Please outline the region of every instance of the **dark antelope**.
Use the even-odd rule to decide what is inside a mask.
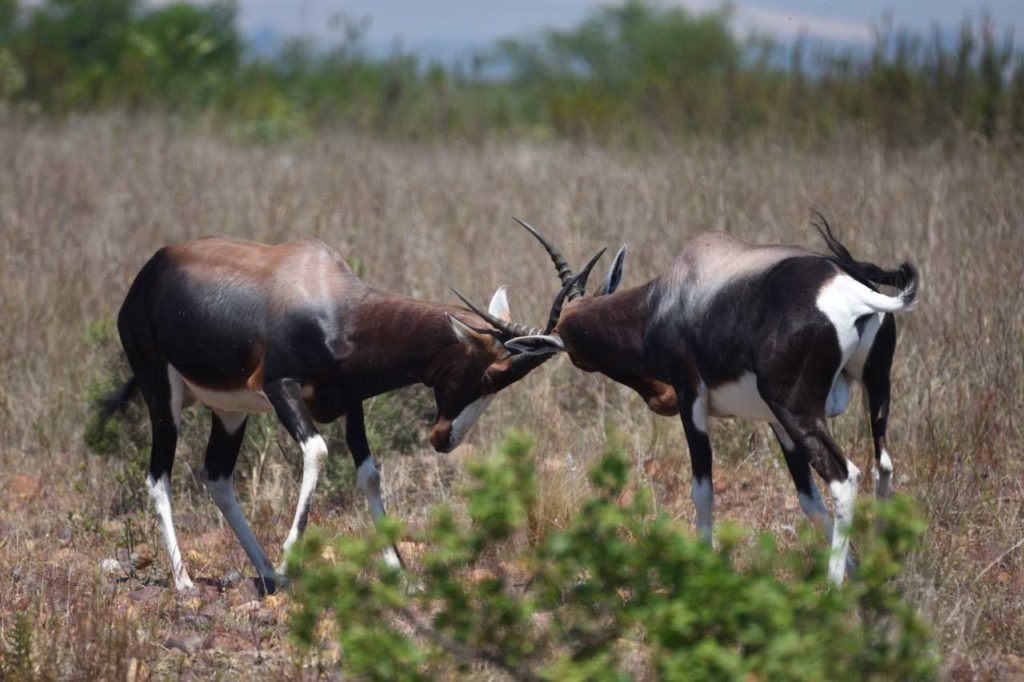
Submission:
[[[890,495],[893,466],[884,441],[890,405],[890,371],[897,337],[893,314],[911,309],[917,292],[918,272],[909,262],[892,271],[854,259],[820,216],[818,227],[832,254],[825,256],[793,246],[754,246],[721,233],[703,233],[691,241],[666,274],[637,287],[619,291],[626,247],[619,251],[599,292],[584,297],[585,275],[571,287],[563,310],[553,310],[547,333],[560,339],[572,362],[582,370],[599,372],[638,391],[652,410],[665,416],[680,413],[693,467],[692,498],[697,510],[697,529],[704,540],[711,542],[713,496],[711,447],[708,436],[708,417],[735,417],[769,422],[776,436],[797,489],[801,509],[828,534],[833,549],[828,574],[835,583],[843,580],[848,554],[847,529],[851,521],[860,472],[830,437],[825,419],[847,409],[851,381],[862,384],[874,442],[876,495]],[[538,231],[521,222],[541,242],[553,260],[563,285],[574,277],[562,255]],[[830,485],[839,532],[832,534],[832,520],[811,475],[811,467]],[[877,292],[877,285],[897,287],[896,297]]]
[[[195,400],[212,408],[214,416],[203,469],[204,483],[269,591],[278,577],[238,507],[231,478],[243,439],[248,414],[273,411],[303,452],[303,474],[296,512],[284,546],[286,552],[306,527],[311,498],[328,448],[314,425],[346,416],[346,440],[357,470],[358,485],[367,497],[375,521],[384,515],[378,470],[367,443],[361,401],[408,384],[423,383],[433,389],[438,414],[429,441],[438,452],[448,452],[458,445],[498,391],[520,379],[562,347],[558,339],[511,322],[504,286],[495,293],[485,319],[464,308],[420,301],[373,289],[354,276],[339,255],[318,241],[308,240],[273,246],[234,240],[209,238],[162,248],[145,264],[132,285],[118,316],[118,329],[134,378],[107,402],[108,411],[124,403],[137,387],[148,407],[153,435],[148,484],[159,518],[177,589],[191,587],[172,524],[170,476],[182,410]],[[569,281],[552,306],[557,309],[573,284]],[[521,336],[522,346],[510,350],[505,342]],[[392,548],[385,558],[397,564],[400,557]]]

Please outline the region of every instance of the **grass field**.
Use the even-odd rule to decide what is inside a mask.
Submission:
[[[0,124],[0,480],[0,633],[8,650],[29,647],[31,672],[43,678],[144,679],[151,677],[313,677],[333,656],[299,657],[288,640],[288,593],[260,600],[242,576],[250,571],[245,555],[197,480],[209,415],[194,407],[178,450],[174,503],[179,538],[199,591],[179,596],[166,587],[167,563],[139,470],[121,458],[90,455],[83,444],[89,383],[109,367],[114,347],[96,343],[97,331],[114,316],[134,274],[158,246],[203,235],[224,234],[271,242],[315,235],[355,261],[368,282],[399,292],[451,303],[450,284],[480,300],[507,283],[515,316],[534,325],[541,322],[558,281],[543,252],[510,218],[516,214],[544,228],[577,265],[598,248],[630,243],[624,286],[636,285],[665,270],[691,236],[715,228],[751,240],[821,247],[808,221],[809,208],[822,211],[856,256],[890,266],[907,257],[921,268],[923,286],[919,310],[900,319],[889,440],[899,489],[919,499],[930,526],[910,564],[907,594],[934,628],[950,679],[1001,679],[1024,675],[1024,615],[1024,324],[1024,156],[966,138],[954,147],[892,152],[859,137],[808,151],[768,138],[738,146],[695,142],[638,154],[550,143],[394,143],[337,133],[270,148],[240,146],[154,119],[80,118],[57,124]],[[432,502],[458,502],[465,459],[483,453],[512,425],[535,436],[543,523],[562,526],[586,494],[586,462],[600,451],[609,425],[626,436],[640,485],[652,486],[657,504],[687,525],[691,519],[688,459],[679,421],[653,416],[636,396],[598,376],[582,374],[560,357],[498,397],[461,449],[445,457],[428,449],[423,424],[411,453],[378,452],[389,510],[415,528]],[[720,420],[715,424],[717,516],[792,538],[803,516],[768,428]],[[295,445],[266,425],[248,434],[237,486],[255,531],[276,560],[294,509],[300,459]],[[352,483],[348,454],[333,436],[330,480],[315,501],[310,523],[328,534],[364,532],[369,516]],[[862,470],[869,469],[870,443],[858,400],[834,429]],[[135,568],[128,577],[100,571],[102,560],[133,555]]]

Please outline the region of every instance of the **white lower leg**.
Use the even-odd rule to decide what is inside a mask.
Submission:
[[[884,447],[873,471],[873,475],[875,484],[875,493],[877,499],[887,499],[891,496],[892,492],[893,465],[889,454]]]
[[[367,498],[372,518],[376,525],[385,515],[381,492],[381,481],[379,471],[376,466],[374,458],[371,456],[362,462],[357,470],[357,483]],[[383,554],[386,563],[393,567],[400,567],[400,561],[393,548],[387,547]]]
[[[692,481],[691,498],[696,509],[696,522],[698,535],[703,542],[711,545],[713,538],[713,503],[714,495],[712,483],[709,478],[699,479],[695,477]]]
[[[177,541],[173,524],[171,504],[171,492],[169,474],[163,473],[159,480],[154,480],[151,476],[147,476],[147,483],[160,523],[161,529],[168,555],[171,561],[172,573],[176,588],[180,590],[192,588],[193,584],[185,567]]]
[[[831,542],[832,550],[829,563],[829,580],[835,584],[841,584],[844,578],[849,549],[849,536],[852,524],[858,484],[861,475],[859,469],[847,459],[848,474],[846,480],[838,480],[830,482],[830,489],[834,499],[836,516],[836,528]]]
[[[216,480],[206,480],[206,487],[245,551],[250,561],[260,577],[274,579],[275,572],[263,549],[252,532],[238,504],[231,478],[220,478]]]
[[[327,447],[321,435],[316,435],[301,444],[303,455],[303,473],[299,497],[295,515],[292,526],[283,546],[283,552],[286,557],[291,547],[301,536],[306,526],[312,495],[314,491],[327,454]],[[284,573],[285,562],[283,558],[279,573]]]

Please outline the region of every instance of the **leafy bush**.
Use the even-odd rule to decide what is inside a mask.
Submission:
[[[32,643],[33,624],[31,616],[25,612],[16,612],[11,620],[10,627],[6,635],[0,638],[0,679],[9,680],[29,680],[34,678]]]
[[[342,538],[331,545],[312,533],[288,558],[296,577],[293,635],[305,648],[322,644],[323,622],[329,621],[340,644],[344,672],[367,679],[428,679],[484,662],[521,679],[592,680],[630,679],[640,668],[666,679],[929,679],[936,675],[937,661],[928,631],[912,607],[899,598],[902,563],[925,527],[908,498],[899,497],[874,509],[879,531],[860,513],[852,531],[861,553],[857,578],[838,589],[827,586],[827,551],[818,537],[806,530],[795,547],[782,549],[770,534],[751,536],[736,529],[722,528],[719,551],[706,547],[663,513],[655,514],[642,492],[623,503],[630,465],[622,447],[613,441],[590,474],[594,494],[566,530],[553,530],[533,544],[522,541],[536,503],[530,442],[513,432],[490,458],[472,464],[466,523],[449,507],[438,508],[420,538],[429,548],[422,559],[421,587],[408,592],[402,574],[380,561],[380,550],[404,535],[398,523],[390,520],[373,538]],[[515,557],[496,565],[495,555]]]

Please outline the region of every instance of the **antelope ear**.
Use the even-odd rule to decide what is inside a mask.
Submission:
[[[479,331],[468,325],[449,313],[446,313],[448,321],[458,340],[463,344],[476,351],[487,351],[493,341],[491,337]]]
[[[615,256],[606,276],[602,287],[598,295],[606,295],[614,292],[619,286],[621,282],[623,274],[624,261],[627,251],[627,245],[624,244]]]
[[[511,322],[512,318],[507,297],[507,290],[505,286],[501,286],[495,292],[491,300],[487,311],[492,315],[506,322]]]
[[[564,344],[559,337],[552,335],[530,335],[514,338],[504,343],[505,348],[514,354],[521,355],[544,355],[557,353],[565,350]]]

